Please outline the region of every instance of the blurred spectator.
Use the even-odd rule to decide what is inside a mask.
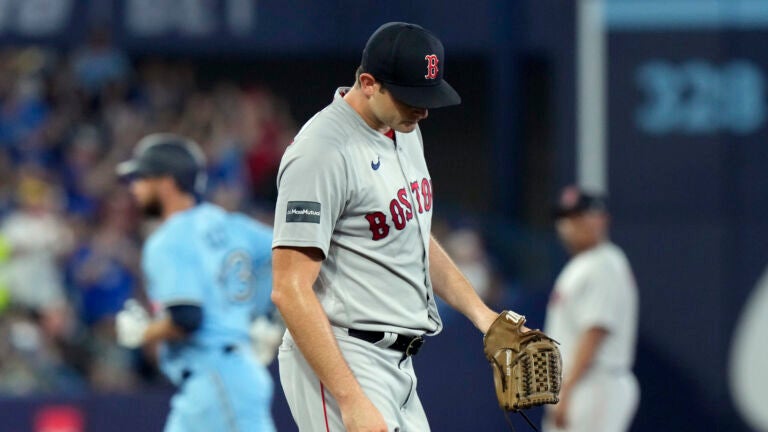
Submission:
[[[131,295],[136,287],[139,262],[139,249],[131,236],[135,223],[133,208],[126,191],[120,190],[110,198],[105,204],[98,226],[75,251],[67,266],[68,278],[80,300],[80,317],[87,326],[94,326],[106,321],[108,326],[112,325],[112,319]]]
[[[241,116],[241,130],[251,132],[242,134],[246,138],[247,160],[250,177],[250,184],[253,190],[261,196],[276,198],[276,191],[275,180],[282,155],[287,147],[291,142],[295,133],[294,127],[287,113],[287,108],[275,102],[267,92],[254,90],[246,93],[243,102]]]
[[[70,328],[70,308],[66,301],[59,263],[59,259],[72,249],[73,239],[71,231],[57,212],[57,194],[54,188],[41,178],[28,174],[23,174],[18,184],[17,193],[19,209],[10,214],[4,222],[0,230],[11,248],[12,252],[11,258],[5,267],[11,300],[14,304],[38,314],[46,332],[56,336],[64,335]]]
[[[136,226],[135,209],[126,190],[119,187],[103,202],[95,228],[82,234],[81,241],[67,264],[67,279],[72,291],[73,302],[77,303],[81,323],[87,326],[84,332],[85,340],[81,340],[80,352],[75,352],[74,356],[87,357],[83,359],[74,358],[72,362],[78,362],[92,388],[97,391],[128,391],[137,385],[137,374],[133,370],[134,354],[116,345],[114,330],[114,317],[117,311],[121,310],[125,301],[134,293],[138,285],[139,250],[134,237]]]
[[[481,234],[474,229],[466,227],[453,230],[446,221],[438,219],[432,228],[438,239],[449,255],[483,300],[491,307],[495,307],[494,303],[488,301],[493,285],[493,274]],[[448,322],[461,317],[459,313],[445,303],[439,296],[436,301],[443,322]]]
[[[470,228],[462,228],[449,233],[445,241],[444,247],[464,275],[469,281],[483,300],[488,302],[491,293],[492,277],[490,264],[480,233]]]
[[[42,128],[50,114],[50,108],[44,97],[43,71],[46,61],[45,56],[40,50],[28,49],[14,55],[6,52],[0,67],[0,80],[5,81],[0,87],[0,142],[4,144],[15,162],[33,163],[45,166],[52,164],[54,153],[42,138]]]
[[[0,315],[10,306],[10,292],[7,281],[7,271],[6,266],[11,254],[11,247],[5,237],[0,234]]]
[[[16,311],[0,315],[0,334],[6,336],[0,339],[0,393],[19,396],[37,393],[68,393],[79,392],[84,389],[84,384],[74,369],[65,363],[58,349],[50,337],[40,329],[34,319],[23,313]]]
[[[128,77],[130,64],[125,54],[112,46],[109,28],[96,28],[91,31],[87,44],[73,58],[73,68],[77,82],[88,96],[94,96],[98,94],[110,84],[117,84],[123,81]]]
[[[95,126],[84,125],[77,130],[74,137],[65,150],[65,158],[62,170],[62,181],[65,188],[66,198],[66,209],[68,213],[88,218],[93,216],[98,206],[98,197],[95,192],[96,187],[93,183],[88,182],[89,178],[88,174],[95,168],[101,156],[102,150],[99,133]]]
[[[14,192],[13,188],[15,171],[9,157],[8,153],[0,149],[0,220],[10,212],[13,208]]]

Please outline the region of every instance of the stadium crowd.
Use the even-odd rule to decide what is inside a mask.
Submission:
[[[150,227],[141,225],[125,184],[121,184],[114,173],[115,164],[128,158],[135,143],[145,134],[158,131],[176,132],[194,138],[204,148],[210,163],[208,198],[228,209],[238,209],[259,218],[271,219],[275,173],[284,149],[296,132],[285,102],[263,88],[227,82],[201,83],[192,64],[154,59],[135,61],[110,45],[106,37],[97,33],[81,48],[65,55],[36,48],[8,49],[0,53],[0,336],[0,395],[57,394],[87,391],[126,391],[155,381],[152,366],[144,363],[145,356],[116,346],[113,319],[128,297],[142,294],[139,266],[141,241]]]

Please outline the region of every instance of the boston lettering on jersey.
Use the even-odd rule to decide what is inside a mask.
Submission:
[[[405,187],[398,190],[395,198],[390,201],[389,210],[392,222],[396,230],[400,231],[405,228],[406,224],[414,218],[414,211],[418,211],[419,214],[430,211],[432,207],[432,186],[430,180],[424,178],[420,181],[414,181],[410,183],[409,188],[411,193],[416,201],[416,210],[412,203],[408,198],[409,192]],[[369,227],[372,233],[372,240],[377,241],[389,236],[390,226],[386,214],[380,211],[367,213],[365,217],[369,223]]]

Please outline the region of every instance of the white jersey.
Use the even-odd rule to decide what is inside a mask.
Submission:
[[[411,336],[425,333],[434,334],[442,328],[430,280],[428,259],[432,209],[432,185],[424,157],[421,134],[418,128],[413,133],[395,133],[393,139],[371,128],[342,97],[346,89],[338,89],[333,102],[305,124],[282,158],[277,181],[278,189],[273,246],[316,247],[325,255],[314,289],[332,325],[361,330],[393,332]]]
[[[638,295],[635,281],[628,261],[621,249],[612,243],[606,242],[571,258],[557,279],[547,309],[545,332],[559,342],[563,361],[564,375],[568,374],[579,339],[587,329],[597,327],[606,329],[608,333],[595,355],[591,370],[615,373],[630,372],[633,365],[637,334],[638,308]]]

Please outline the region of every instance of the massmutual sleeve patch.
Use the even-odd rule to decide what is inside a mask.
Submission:
[[[290,201],[287,203],[286,222],[320,223],[321,205],[319,202],[303,201]]]

